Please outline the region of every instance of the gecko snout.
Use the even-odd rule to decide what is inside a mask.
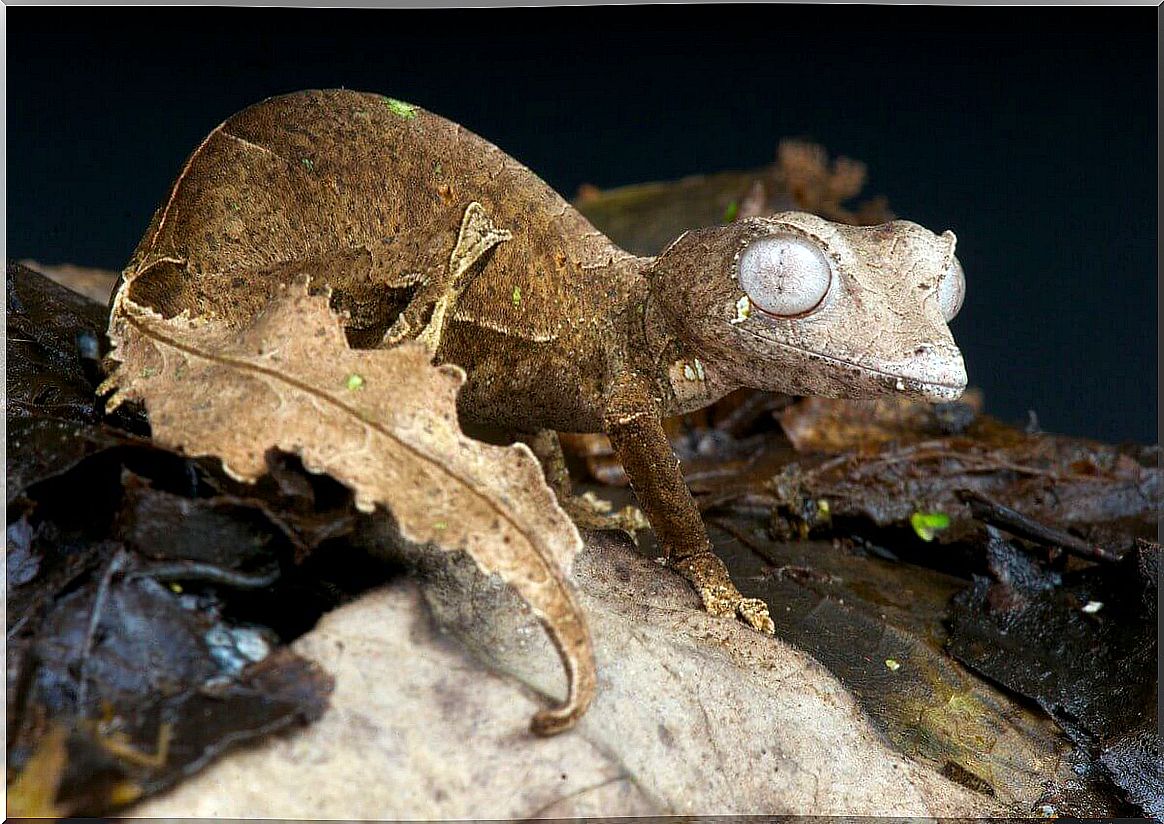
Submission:
[[[896,364],[887,364],[883,372],[894,379],[894,389],[923,397],[934,402],[945,402],[957,400],[966,388],[968,378],[962,356],[959,349],[927,343],[923,343],[916,346],[909,355]]]

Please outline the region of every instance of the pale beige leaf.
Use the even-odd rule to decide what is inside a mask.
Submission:
[[[156,441],[192,454],[219,456],[230,475],[251,482],[266,472],[269,449],[299,454],[308,470],[327,473],[352,488],[358,508],[368,511],[381,504],[393,513],[405,538],[467,552],[485,572],[497,573],[528,602],[557,646],[568,675],[568,696],[562,705],[534,716],[533,731],[546,734],[567,728],[585,711],[594,693],[595,677],[590,635],[567,576],[582,540],[545,483],[535,456],[523,445],[500,447],[474,441],[461,433],[456,416],[456,395],[466,375],[456,366],[433,367],[423,346],[413,343],[386,350],[350,350],[339,319],[329,308],[328,295],[309,295],[306,279],[281,288],[275,300],[241,329],[183,313],[170,319],[131,301],[124,286],[116,299],[110,333],[120,365],[108,383],[118,389],[111,403],[133,398],[145,402]]]

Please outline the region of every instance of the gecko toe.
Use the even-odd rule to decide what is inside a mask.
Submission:
[[[736,608],[736,612],[743,621],[755,630],[768,635],[774,635],[774,623],[771,618],[767,604],[763,600],[752,598],[742,598]]]

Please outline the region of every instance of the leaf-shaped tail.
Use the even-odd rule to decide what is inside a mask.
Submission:
[[[593,700],[596,682],[593,648],[581,609],[568,581],[569,568],[582,542],[574,525],[559,507],[532,452],[522,444],[506,447],[483,444],[465,436],[457,422],[456,397],[466,374],[456,366],[432,367],[425,347],[413,341],[388,350],[351,350],[338,318],[329,310],[327,294],[309,295],[306,278],[279,289],[274,301],[242,328],[183,313],[168,319],[128,298],[132,278],[127,278],[115,299],[110,334],[119,366],[106,385],[118,388],[111,404],[128,397],[145,401],[155,440],[195,455],[216,455],[233,477],[252,482],[267,472],[266,455],[272,448],[299,454],[308,470],[326,472],[353,489],[356,506],[367,512],[381,504],[393,513],[405,539],[467,552],[484,571],[497,573],[525,599],[549,633],[568,673],[568,694],[562,706],[536,714],[532,731],[548,735],[571,727]]]
[[[558,621],[542,621],[562,660],[567,673],[568,691],[565,701],[559,707],[538,712],[532,719],[531,730],[538,735],[551,735],[571,728],[588,708],[596,692],[596,670],[588,627],[582,618],[583,614],[570,587],[563,581],[555,581],[558,590],[552,599],[557,606],[559,617]],[[536,611],[533,600],[527,600]]]

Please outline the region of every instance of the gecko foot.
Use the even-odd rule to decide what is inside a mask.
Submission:
[[[754,598],[742,598],[736,607],[736,613],[740,619],[759,632],[769,635],[774,635],[775,630],[774,623],[771,619],[768,606],[763,600]]]
[[[580,528],[598,530],[623,530],[635,538],[635,533],[649,527],[649,523],[640,509],[632,506],[626,506],[616,512],[612,512],[612,504],[587,491],[582,495],[567,495],[559,497],[559,503],[574,523]]]
[[[773,635],[775,628],[766,603],[759,599],[744,597],[733,584],[721,559],[712,552],[706,551],[683,559],[674,563],[674,567],[692,583],[699,594],[708,614],[719,617],[737,617],[751,628],[764,634]]]
[[[411,325],[406,317],[406,313],[402,313],[385,333],[380,344],[381,348],[389,348],[398,344],[409,338],[412,332]]]

